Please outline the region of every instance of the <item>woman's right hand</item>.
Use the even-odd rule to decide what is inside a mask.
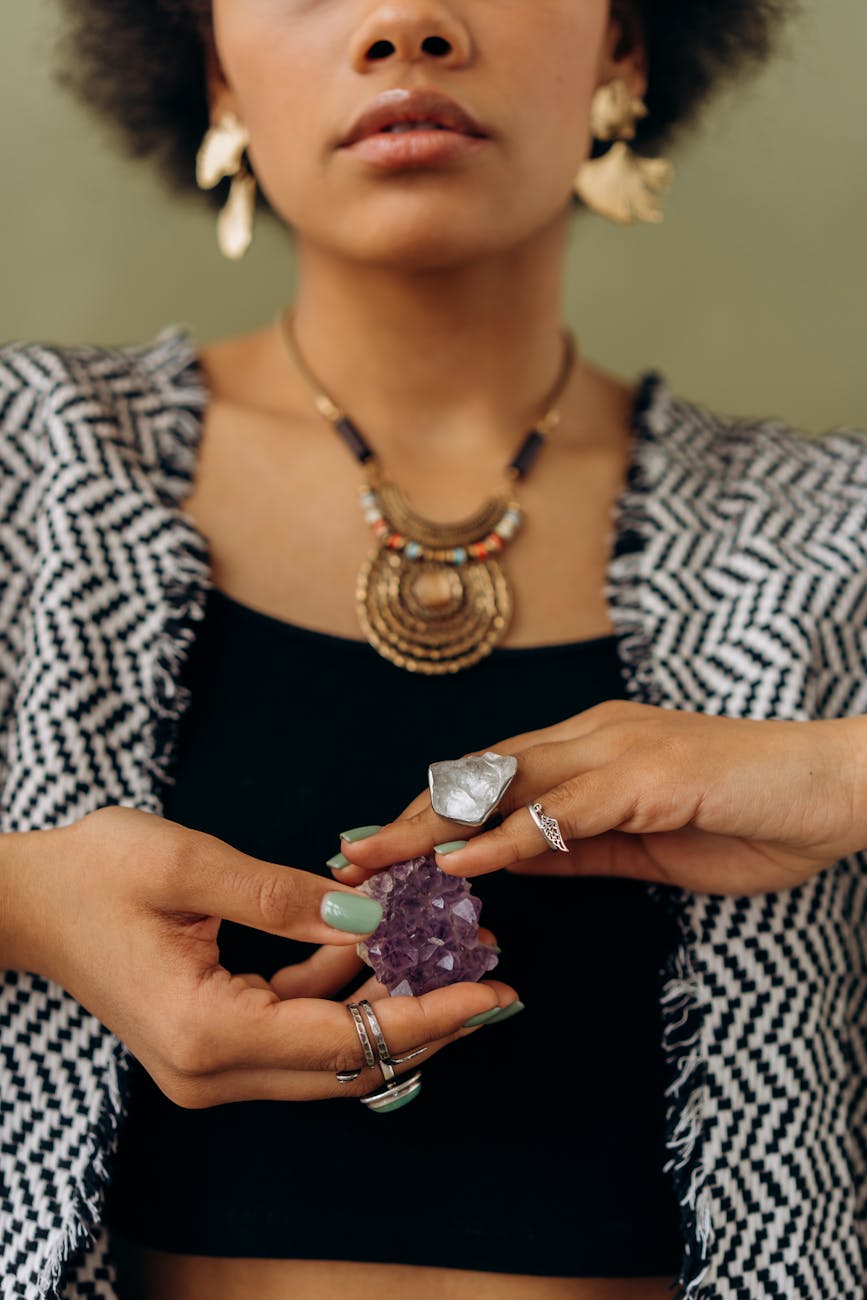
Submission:
[[[361,934],[334,928],[325,921],[329,899],[355,898],[372,902],[357,891],[304,871],[252,858],[217,838],[140,810],[108,805],[63,828],[7,835],[9,871],[14,857],[15,880],[1,882],[7,898],[14,897],[26,967],[64,987],[124,1043],[170,1099],[184,1108],[202,1108],[238,1100],[301,1100],[364,1095],[382,1083],[380,1070],[365,1068],[356,1083],[339,1085],[335,1072],[361,1066],[360,1044],[344,1003],[329,1000],[361,967],[354,948]],[[417,997],[392,997],[372,978],[351,997],[376,1000],[378,1017],[393,1056],[424,1046],[429,1050],[396,1073],[416,1068],[441,1046],[476,1030],[464,1028],[467,1019],[515,1000],[514,990],[496,981],[457,984]],[[220,965],[217,934],[223,918],[287,938],[326,945],[305,962],[278,972],[270,983],[258,975],[233,975]]]

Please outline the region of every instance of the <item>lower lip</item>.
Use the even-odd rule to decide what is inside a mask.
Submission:
[[[432,129],[398,133],[378,133],[364,138],[344,148],[352,155],[383,169],[393,169],[419,167],[464,158],[476,152],[487,143],[487,138],[467,135],[456,131]]]

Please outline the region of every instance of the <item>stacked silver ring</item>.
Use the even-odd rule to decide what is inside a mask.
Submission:
[[[353,1020],[362,1048],[364,1063],[369,1069],[376,1065],[376,1060],[364,1020],[357,1004],[349,1003],[347,1008]],[[339,1083],[348,1083],[353,1082],[363,1073],[361,1068],[354,1070],[337,1072],[336,1078]]]
[[[392,1057],[373,1007],[366,998],[359,1003],[348,1002],[347,1008],[352,1018],[361,1046],[365,1065],[369,1068],[378,1064],[382,1074],[385,1086],[359,1099],[372,1110],[385,1112],[402,1106],[417,1096],[421,1087],[421,1071],[417,1070],[407,1077],[400,1079],[395,1074],[394,1066],[408,1062],[423,1054],[426,1048],[422,1047],[396,1058]],[[339,1083],[354,1082],[361,1074],[363,1069],[338,1072],[336,1076]],[[376,1047],[376,1055],[373,1049],[373,1043]]]

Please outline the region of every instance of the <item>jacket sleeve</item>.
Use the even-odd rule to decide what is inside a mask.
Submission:
[[[56,386],[56,355],[52,349],[35,344],[10,343],[0,347],[0,787],[5,779],[8,738],[16,684],[25,651],[25,611],[36,562],[36,523],[45,462],[43,434],[45,406]]]

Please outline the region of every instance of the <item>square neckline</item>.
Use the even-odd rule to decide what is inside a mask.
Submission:
[[[614,644],[624,666],[633,666],[645,656],[643,637],[633,625],[639,585],[634,552],[644,547],[635,543],[642,533],[641,522],[648,490],[647,469],[643,462],[646,446],[656,435],[655,425],[664,419],[671,399],[663,374],[655,367],[640,372],[635,385],[630,421],[631,437],[625,478],[613,508],[614,527],[606,571],[611,593],[608,603],[615,630],[601,636],[574,641],[521,646],[494,646],[485,658],[570,652]],[[177,323],[165,327],[151,347],[141,350],[140,362],[174,401],[181,397],[190,421],[184,426],[182,441],[157,437],[161,459],[166,462],[173,482],[170,489],[190,542],[200,554],[200,583],[204,593],[214,592],[225,602],[288,633],[303,635],[351,649],[357,646],[379,654],[366,639],[345,637],[269,614],[226,593],[210,579],[210,544],[191,518],[184,514],[181,503],[187,486],[193,481],[210,390],[194,330],[187,324]],[[165,371],[167,351],[174,362],[171,374]]]

